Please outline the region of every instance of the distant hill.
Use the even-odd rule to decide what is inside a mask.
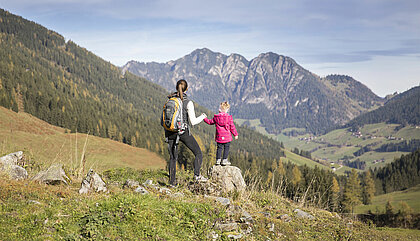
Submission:
[[[231,113],[238,118],[247,119],[259,119],[268,132],[276,134],[280,133],[283,128],[294,127],[305,128],[307,132],[320,133],[336,125],[342,125],[360,114],[382,105],[383,100],[359,82],[348,76],[332,75],[321,78],[302,67],[291,58],[273,53],[264,53],[249,61],[242,56],[237,54],[226,55],[205,49],[198,49],[179,59],[165,63],[146,63],[130,61],[123,67],[123,71],[129,71],[137,75],[148,79],[164,87],[169,90],[173,90],[174,83],[181,78],[187,79],[191,86],[190,91],[198,103],[216,112],[218,103],[228,99],[232,104]]]
[[[377,123],[384,122],[392,124],[400,124],[404,126],[409,125],[420,125],[420,86],[411,89],[395,96],[387,101],[384,106],[370,112],[365,113],[352,120],[344,126],[347,127],[352,127],[356,129],[364,125]]]

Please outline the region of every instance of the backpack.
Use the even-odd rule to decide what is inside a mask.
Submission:
[[[166,102],[163,107],[163,109],[161,119],[161,124],[164,128],[165,130],[173,132],[183,132],[186,128],[186,124],[183,117],[183,103],[181,99],[177,97],[170,97]]]

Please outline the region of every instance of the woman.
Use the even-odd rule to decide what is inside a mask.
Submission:
[[[177,150],[178,140],[185,144],[193,153],[195,155],[194,166],[194,181],[207,181],[207,179],[200,175],[200,170],[202,162],[202,152],[197,142],[190,132],[190,125],[194,125],[198,124],[206,118],[206,114],[202,113],[198,118],[195,115],[194,105],[192,101],[188,99],[187,95],[185,93],[189,87],[187,83],[183,78],[177,82],[176,87],[177,92],[170,95],[169,98],[177,96],[182,100],[183,106],[183,118],[187,125],[185,131],[179,132],[173,132],[165,130],[165,136],[168,143],[168,147],[170,156],[169,169],[170,181],[170,185],[176,186],[176,164],[178,155]]]

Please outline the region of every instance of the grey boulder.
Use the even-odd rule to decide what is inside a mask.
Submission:
[[[213,181],[219,184],[222,188],[224,192],[243,191],[245,190],[246,186],[246,184],[241,173],[241,171],[238,167],[232,166],[213,166],[211,169],[210,174],[212,181]]]
[[[71,183],[70,179],[66,174],[63,168],[63,164],[52,164],[47,170],[39,172],[33,179],[34,181],[38,181],[38,182],[50,185],[57,185],[62,183],[67,184]]]
[[[91,169],[83,180],[80,188],[79,191],[80,194],[85,194],[91,192],[107,192],[108,190],[105,183],[99,175]]]
[[[0,157],[0,173],[4,173],[5,174],[10,178],[14,180],[20,180],[27,179],[28,175],[26,169],[18,165],[19,161],[23,160],[23,151],[13,153],[9,154],[2,157]]]

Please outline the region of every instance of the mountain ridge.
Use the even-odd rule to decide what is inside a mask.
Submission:
[[[189,82],[191,95],[196,99],[198,103],[212,110],[217,110],[219,102],[227,100],[232,104],[231,113],[239,118],[248,119],[260,119],[264,127],[271,133],[277,133],[282,129],[290,127],[297,127],[304,128],[309,132],[320,133],[336,125],[341,125],[362,113],[382,105],[383,100],[364,85],[350,77],[345,81],[346,76],[341,77],[341,82],[337,81],[337,76],[332,75],[322,78],[302,67],[292,58],[271,52],[263,53],[250,60],[238,54],[225,55],[205,48],[195,50],[181,58],[163,63],[130,61],[121,68],[123,72],[129,71],[171,90],[178,79],[184,78]]]

